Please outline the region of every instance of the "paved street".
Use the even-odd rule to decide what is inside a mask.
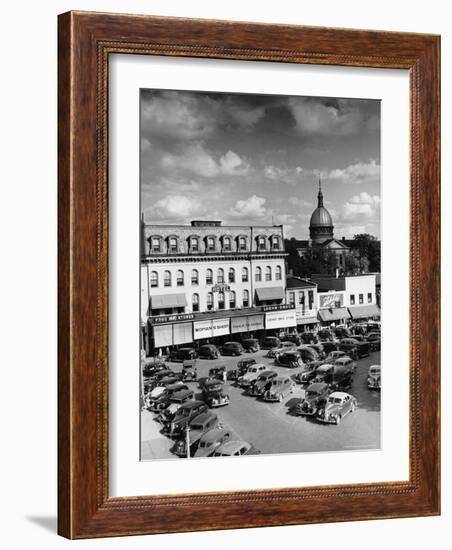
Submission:
[[[366,382],[368,366],[372,364],[380,364],[380,352],[376,352],[367,357],[358,361],[352,387],[349,391],[358,400],[358,409],[344,418],[340,425],[323,424],[310,417],[293,416],[287,413],[291,407],[301,400],[304,394],[304,387],[297,384],[295,392],[284,399],[282,403],[268,403],[246,395],[242,389],[228,380],[225,391],[231,398],[229,406],[214,410],[222,423],[229,426],[239,439],[249,441],[264,454],[318,451],[336,451],[358,449],[377,449],[380,444],[380,392],[368,390]],[[142,459],[163,458],[174,458],[170,451],[173,442],[160,433],[161,425],[154,420],[154,414],[148,411],[142,411],[141,421],[142,437]],[[235,357],[222,357],[216,360],[197,360],[198,378],[207,376],[209,368],[224,365],[229,369],[234,368],[239,359]],[[273,360],[265,357],[266,351],[262,350],[256,353],[242,356],[256,358],[257,362],[266,364],[280,374],[295,375],[300,369],[289,369],[274,365]],[[202,398],[197,382],[189,384],[195,391],[195,397]],[[180,363],[167,363],[172,370],[179,372],[182,368]]]

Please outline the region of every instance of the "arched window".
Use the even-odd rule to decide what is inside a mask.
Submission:
[[[280,248],[280,240],[278,236],[272,236],[271,241],[272,249],[275,250],[279,250]]]
[[[192,297],[192,311],[194,312],[198,312],[199,310],[199,296],[196,292]]]
[[[228,272],[228,282],[230,283],[234,283],[235,281],[235,269],[231,267]]]
[[[215,237],[211,236],[207,237],[206,238],[206,250],[207,252],[211,252],[215,251]]]
[[[231,241],[230,237],[224,237],[223,240],[223,251],[227,252],[230,251],[231,251]]]
[[[176,281],[176,285],[179,286],[183,286],[184,284],[184,273],[182,270],[178,270],[177,272]]]
[[[210,291],[207,295],[207,310],[209,310],[209,311],[213,309],[213,293],[211,292]]]
[[[270,266],[266,266],[265,275],[265,280],[267,281],[271,281],[272,279],[272,270]]]
[[[178,242],[177,237],[169,237],[168,240],[168,252],[171,253],[177,253],[178,249]]]
[[[258,246],[258,250],[261,251],[266,250],[266,240],[265,236],[259,236],[257,239]]]
[[[238,250],[241,251],[245,251],[246,249],[246,238],[243,236],[239,236],[238,239]]]
[[[245,289],[243,292],[243,307],[249,307],[249,291]]]
[[[150,243],[150,249],[151,253],[158,253],[162,252],[161,237],[157,236],[154,236],[149,239]]]
[[[229,295],[229,308],[233,309],[234,308],[236,307],[236,293],[235,291],[231,291]]]
[[[164,274],[164,286],[166,287],[170,287],[171,285],[171,272],[169,271],[165,271]]]
[[[242,282],[248,282],[248,269],[247,267],[243,267],[242,270]]]
[[[189,239],[189,246],[190,252],[194,253],[199,252],[199,241],[198,237],[194,236],[191,236]]]
[[[282,278],[282,269],[280,265],[277,265],[275,271],[275,276],[276,280],[281,280]]]
[[[224,292],[220,292],[218,296],[218,308],[221,309],[225,309],[225,296]]]
[[[217,283],[224,283],[224,270],[221,268],[219,268],[217,272]]]
[[[255,281],[258,282],[262,281],[262,271],[261,267],[256,267],[255,276]]]
[[[199,274],[197,269],[193,269],[191,273],[191,284],[194,285],[198,285],[199,283]]]
[[[152,271],[151,274],[151,287],[158,287],[158,274],[156,271]]]
[[[206,284],[213,284],[213,272],[210,268],[206,270]]]

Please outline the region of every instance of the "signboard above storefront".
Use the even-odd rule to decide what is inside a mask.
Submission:
[[[224,318],[222,319],[217,319],[202,321],[198,321],[193,323],[193,336],[194,340],[197,340],[207,338],[211,338],[216,336],[227,335],[230,333],[230,318]]]
[[[269,305],[261,306],[261,311],[267,312],[274,311],[279,311],[286,310],[295,309],[295,304],[272,304],[274,305]]]
[[[148,322],[151,324],[161,324],[179,322],[190,320],[194,319],[194,313],[187,313],[185,314],[179,314],[165,315],[150,317]]]
[[[335,308],[342,307],[344,302],[344,298],[343,294],[339,293],[334,293],[322,294],[318,293],[319,301],[320,308]]]
[[[265,318],[265,329],[275,329],[280,328],[295,327],[297,323],[296,320],[296,314],[295,310],[288,310],[284,311],[281,311],[269,313],[266,313]]]

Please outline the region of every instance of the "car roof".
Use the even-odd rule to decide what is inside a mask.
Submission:
[[[184,404],[181,408],[189,409],[190,408],[201,405],[205,405],[204,401],[196,400],[189,403]]]
[[[330,369],[330,368],[334,367],[334,365],[327,363],[325,363],[321,365],[317,368],[317,371],[321,371]]]
[[[305,391],[316,391],[316,392],[328,386],[327,385],[327,384],[323,382],[317,382],[308,386],[307,390]]]
[[[275,383],[277,383],[285,381],[289,381],[291,380],[290,377],[282,375],[277,377],[274,380]]]
[[[376,365],[371,365],[369,366],[369,370],[372,369],[381,369],[381,366],[378,364],[374,364]]]
[[[198,415],[193,419],[192,423],[203,423],[213,418],[217,418],[216,414],[210,411],[206,411]]]
[[[240,342],[234,341],[229,341],[224,344],[222,345],[229,345],[231,344],[236,345],[240,345]]]
[[[211,386],[220,384],[223,385],[223,382],[221,380],[217,379],[212,379],[214,380],[206,380],[204,384],[204,386]]]
[[[194,348],[190,347],[182,347],[175,351],[195,351]]]
[[[201,440],[204,441],[214,441],[218,438],[223,434],[227,432],[230,432],[230,429],[226,427],[222,426],[218,426],[209,430],[202,436]]]
[[[332,392],[329,397],[340,398],[342,399],[348,396],[350,396],[351,395],[345,392],[335,391],[337,392]]]
[[[251,444],[243,440],[236,440],[234,441],[229,441],[223,444],[218,448],[216,452],[223,452],[225,451],[231,454],[240,449],[241,447],[246,446],[251,449]]]
[[[204,348],[213,348],[217,347],[213,344],[204,344],[202,345],[201,345],[199,349]]]
[[[261,372],[261,376],[263,375],[267,375],[271,373],[275,373],[276,375],[276,371],[269,369],[266,370]]]

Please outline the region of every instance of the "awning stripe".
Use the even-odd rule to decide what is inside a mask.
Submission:
[[[318,313],[320,320],[324,322],[335,321],[345,319],[350,319],[350,315],[346,307],[341,308],[321,309]]]
[[[276,287],[264,287],[256,289],[256,294],[259,301],[273,300],[280,299],[284,299],[284,292],[283,287],[278,286]]]
[[[169,294],[163,295],[151,296],[151,309],[164,309],[169,308],[186,307],[187,303],[185,295],[186,294],[181,293],[177,294]]]
[[[379,306],[375,304],[366,305],[351,307],[348,308],[352,318],[356,319],[357,318],[376,316],[380,316],[381,312]]]

